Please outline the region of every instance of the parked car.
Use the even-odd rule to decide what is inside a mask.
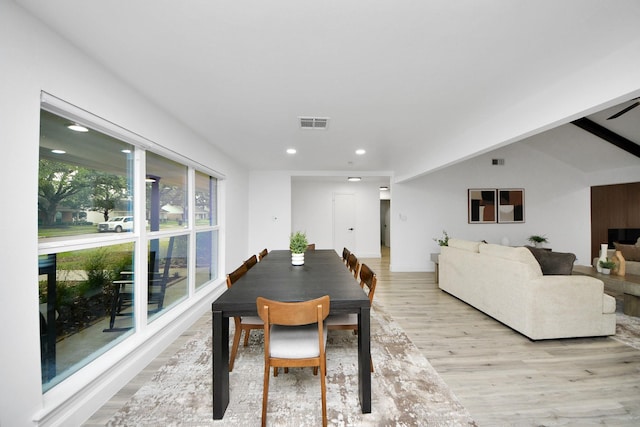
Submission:
[[[105,222],[100,222],[98,225],[98,232],[110,232],[110,231],[119,233],[125,231],[133,231],[133,216],[123,216],[119,217],[116,217]]]

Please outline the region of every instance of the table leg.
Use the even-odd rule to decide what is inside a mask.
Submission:
[[[229,318],[223,316],[222,311],[213,311],[212,341],[213,385],[213,419],[222,419],[229,402]]]
[[[370,335],[370,307],[362,308],[358,316],[358,364],[359,386],[359,396],[361,405],[362,413],[371,413],[371,368]]]

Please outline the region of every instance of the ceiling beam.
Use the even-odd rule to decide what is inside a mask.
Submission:
[[[584,117],[571,122],[573,124],[592,134],[605,140],[619,148],[624,150],[640,158],[640,145],[596,123]]]

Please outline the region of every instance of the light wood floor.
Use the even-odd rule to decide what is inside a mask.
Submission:
[[[640,351],[609,338],[570,339],[533,342],[496,321],[440,290],[434,282],[434,273],[389,273],[389,252],[383,249],[383,259],[363,259],[379,275],[374,304],[380,304],[404,329],[480,426],[584,426],[589,425],[640,426]],[[90,419],[84,426],[103,425],[119,408],[188,338],[187,332]]]
[[[543,426],[560,425],[583,426],[587,425],[640,426],[640,351],[609,338],[548,340],[534,342],[442,291],[434,284],[434,273],[389,273],[389,254],[383,252],[383,258],[362,260],[378,273],[378,284],[375,299],[402,327],[457,396],[480,426]]]

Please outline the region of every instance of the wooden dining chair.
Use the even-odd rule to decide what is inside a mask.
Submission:
[[[358,260],[356,256],[352,253],[350,253],[347,260],[347,265],[349,269],[356,279],[358,278],[359,269],[360,265]]]
[[[260,252],[258,256],[258,260],[260,261],[269,254],[268,253],[267,247]]]
[[[247,259],[244,263],[247,267],[248,271],[250,269],[257,264],[258,260],[256,255],[252,255],[249,259]]]
[[[347,264],[348,266],[348,258],[350,254],[350,251],[345,247],[343,248],[342,259],[346,266]]]
[[[353,330],[354,334],[357,333],[358,327],[358,321],[357,314],[353,313],[347,314],[337,314],[328,316],[326,323],[327,330]],[[373,300],[377,283],[377,276],[367,265],[363,263],[360,268],[360,285],[368,295],[370,303],[373,304]],[[370,366],[371,372],[374,372],[373,364],[370,357]]]
[[[308,250],[312,251],[316,249],[316,244],[314,243],[310,243],[312,244],[308,244],[307,249]]]
[[[270,369],[274,367],[274,374],[279,367],[314,367],[314,374],[320,371],[322,409],[323,426],[327,426],[326,405],[326,388],[325,384],[326,366],[326,356],[325,349],[327,337],[324,321],[328,315],[330,307],[330,297],[326,295],[317,299],[300,302],[280,302],[258,297],[256,301],[258,314],[263,321],[265,326],[264,332],[265,337],[264,344],[265,356],[262,413],[262,426],[266,426],[266,419]]]
[[[244,342],[244,346],[247,347],[251,329],[252,330],[259,330],[263,329],[264,322],[257,316],[236,316],[234,319],[235,328],[231,354],[230,356],[229,369],[230,373],[233,370],[234,364],[243,331],[245,335]],[[229,288],[248,271],[246,262],[235,270],[227,275],[227,287]]]

